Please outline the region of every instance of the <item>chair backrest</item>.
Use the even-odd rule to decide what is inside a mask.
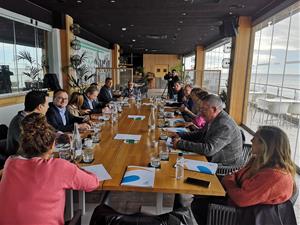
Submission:
[[[252,152],[252,145],[250,144],[243,144],[243,151],[242,153],[243,165],[247,164],[247,163],[249,160],[251,156]]]
[[[151,215],[143,213],[137,213],[129,215],[128,214],[124,214],[117,212],[113,209],[105,204],[101,204],[95,208],[90,221],[90,225],[148,225],[192,225],[193,223],[191,213],[189,209],[187,208],[180,209],[180,210],[160,215]]]
[[[238,225],[237,218],[237,208],[228,206],[215,204],[210,204],[208,208],[207,223],[207,225]]]
[[[290,199],[291,203],[294,205],[297,200],[297,199],[299,195],[299,190],[296,184],[297,183],[294,183],[293,190],[293,194],[291,198]]]

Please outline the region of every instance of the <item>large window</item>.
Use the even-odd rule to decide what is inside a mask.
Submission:
[[[299,22],[300,20],[300,3],[296,4],[270,18],[254,27],[252,37],[252,50],[250,80],[250,88],[248,98],[248,105],[244,120],[246,125],[254,131],[261,125],[271,125],[280,126],[288,135],[291,145],[295,162],[299,167],[300,163],[300,136],[299,131],[300,109],[300,28]]]
[[[0,15],[0,27],[1,31],[0,36],[0,94],[11,93],[27,90],[35,87],[36,85],[40,85],[43,76],[46,72],[48,63],[47,62],[47,31],[40,29],[36,26],[28,25],[27,24],[11,20]],[[22,54],[24,59],[19,58]],[[35,74],[36,78],[32,79]]]
[[[224,91],[223,90],[227,92],[227,84],[229,72],[229,65],[231,54],[231,39],[229,39],[221,44],[209,49],[205,51],[205,64],[204,69],[207,70],[221,70],[220,92]]]

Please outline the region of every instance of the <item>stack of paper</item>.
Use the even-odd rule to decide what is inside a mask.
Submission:
[[[198,172],[209,174],[215,174],[217,169],[218,165],[217,163],[214,163],[202,161],[197,160],[185,159],[185,164],[184,164],[186,169]]]
[[[139,141],[141,139],[141,135],[125,134],[115,134],[117,135],[113,138],[116,140],[130,140]]]
[[[81,168],[83,169],[90,172],[95,174],[100,181],[102,181],[112,179],[111,177],[102,164],[97,164],[99,165],[86,166]]]
[[[128,118],[136,120],[143,120],[145,117],[146,116],[140,115],[128,115]]]
[[[168,128],[163,128],[164,131],[173,132],[187,132],[189,131],[185,128],[177,127],[179,128],[174,127],[176,128],[170,127]]]
[[[128,166],[125,174],[122,180],[121,185],[129,186],[146,187],[152,187],[154,186],[155,172],[155,168],[144,167],[136,166]]]

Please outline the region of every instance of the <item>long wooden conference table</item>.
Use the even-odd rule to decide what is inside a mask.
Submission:
[[[162,205],[163,193],[171,193],[192,194],[206,196],[225,196],[225,191],[222,186],[216,175],[211,175],[185,170],[184,177],[191,177],[210,181],[211,183],[209,188],[202,187],[195,185],[184,183],[184,179],[179,180],[175,178],[175,170],[174,165],[178,154],[169,154],[169,161],[161,161],[161,169],[156,169],[155,176],[154,188],[147,188],[127,186],[121,186],[120,184],[128,165],[139,166],[145,166],[149,165],[151,153],[156,150],[151,147],[151,141],[159,139],[161,128],[157,128],[153,131],[148,131],[148,117],[151,111],[150,106],[143,105],[138,109],[134,103],[127,107],[123,107],[123,112],[119,114],[118,123],[112,124],[108,120],[103,127],[102,125],[101,139],[100,143],[96,145],[94,149],[95,159],[92,164],[80,164],[83,166],[98,164],[102,164],[113,179],[100,182],[99,190],[120,191],[151,192],[157,193],[156,212],[161,214],[162,210]],[[114,140],[116,133],[133,134],[138,134],[142,136],[140,142],[133,144],[128,144],[121,140]],[[84,192],[80,192],[79,197],[79,207],[85,212],[85,199]],[[184,155],[185,158],[206,161],[206,157],[201,155]],[[145,120],[137,120],[129,119],[127,115],[145,115]]]

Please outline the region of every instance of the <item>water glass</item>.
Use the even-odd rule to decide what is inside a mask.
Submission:
[[[168,160],[169,156],[168,147],[167,149],[166,142],[162,140],[160,141],[159,142],[159,155],[161,160]]]
[[[155,154],[154,153],[151,157],[151,159],[150,163],[151,167],[158,168],[160,165],[160,159],[159,155]]]
[[[166,131],[162,129],[161,128],[160,135],[160,139],[163,140],[167,140],[168,136],[167,131]]]
[[[94,128],[94,131],[92,135],[92,141],[93,143],[97,143],[100,142],[101,129],[99,128]]]
[[[68,161],[71,161],[72,159],[71,150],[70,152],[70,147],[68,148],[61,148],[59,151],[59,158],[64,159]]]
[[[164,127],[165,123],[164,119],[159,119],[157,120],[158,124],[159,129],[160,128]]]
[[[83,153],[82,158],[83,156],[83,162],[88,163],[92,162],[94,159],[94,150],[91,148],[85,148],[84,150],[83,148]]]

